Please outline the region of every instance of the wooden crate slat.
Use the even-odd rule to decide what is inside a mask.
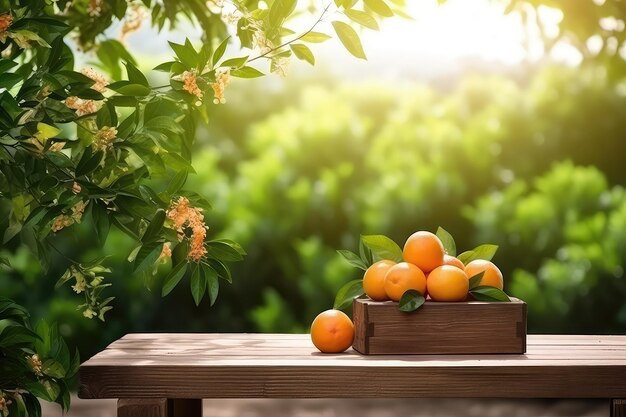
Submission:
[[[377,302],[367,299],[356,299],[353,304],[353,313],[356,337],[353,347],[362,354],[396,354],[509,353],[524,353],[526,349],[526,304],[516,299],[509,303],[464,302],[456,303],[442,303],[427,301],[417,312],[405,313],[398,309],[398,304],[393,302]]]

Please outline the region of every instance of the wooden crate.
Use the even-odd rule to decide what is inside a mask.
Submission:
[[[441,302],[427,301],[419,310],[409,313],[400,311],[396,302],[377,302],[367,298],[356,298],[353,304],[353,319],[355,326],[355,336],[353,348],[363,354],[491,354],[495,353],[522,354],[526,352],[526,338],[527,306],[525,302],[512,298],[512,302]]]

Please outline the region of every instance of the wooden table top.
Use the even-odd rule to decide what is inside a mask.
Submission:
[[[364,356],[352,350],[342,354],[321,354],[314,348],[308,335],[270,334],[128,334],[81,365],[79,397],[84,398],[249,398],[470,397],[543,398],[626,398],[626,336],[540,335],[529,335],[527,353],[523,355],[412,355]]]

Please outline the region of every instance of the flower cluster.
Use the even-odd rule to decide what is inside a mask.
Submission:
[[[183,89],[189,93],[196,96],[200,101],[204,95],[200,89],[197,84],[197,73],[194,69],[193,71],[185,71],[182,75]]]
[[[12,404],[12,402],[7,396],[4,392],[0,391],[0,414],[5,417],[9,416],[9,411],[8,406]]]
[[[102,11],[102,0],[90,0],[87,6],[86,10],[89,16],[94,17],[99,17]]]
[[[185,239],[185,228],[191,229],[191,235],[189,238],[190,248],[189,246],[188,259],[198,262],[203,258],[207,251],[204,245],[207,229],[202,212],[202,209],[191,206],[187,198],[181,196],[177,201],[171,203],[170,208],[167,212],[167,216],[173,223],[174,229],[178,232],[179,240]]]
[[[81,200],[72,207],[72,214],[62,214],[56,217],[53,222],[51,229],[54,233],[55,232],[59,231],[66,227],[68,227],[75,223],[80,223],[85,209],[87,205],[87,203]]]
[[[281,58],[276,58],[272,60],[272,69],[271,67],[272,72],[278,75],[283,78],[287,76],[288,71],[290,62],[289,58],[283,57],[279,57]]]
[[[105,91],[108,84],[108,81],[105,76],[97,72],[92,68],[82,68],[81,73],[91,79],[95,82],[91,87],[92,89],[102,93]]]
[[[89,319],[91,319],[97,315],[97,313],[89,307],[87,307],[83,312],[83,316]]]
[[[6,33],[13,22],[13,18],[12,15],[8,14],[4,14],[0,15],[0,41],[4,42],[6,39]]]
[[[145,9],[139,4],[133,4],[130,8],[128,13],[124,20],[124,23],[120,32],[119,38],[124,41],[128,35],[140,29],[142,23],[146,16]]]
[[[89,99],[82,99],[75,96],[71,96],[65,99],[65,105],[69,108],[76,111],[77,116],[82,116],[87,114],[91,114],[96,112],[101,108],[101,103],[97,101]]]
[[[212,12],[210,13],[219,14],[221,11],[225,4],[225,0],[208,0],[206,4],[208,9]]]
[[[106,151],[110,147],[117,136],[117,129],[113,127],[104,126],[96,132],[93,141],[93,147],[98,150],[102,150]]]
[[[163,246],[162,251],[159,258],[163,259],[168,258],[170,258],[172,255],[171,248],[171,244],[170,242],[166,242]]]
[[[215,104],[223,104],[226,102],[225,95],[224,96],[226,86],[229,84],[231,79],[230,74],[230,67],[225,69],[220,69],[216,70],[216,81],[210,84],[214,92],[214,100],[213,100]]]
[[[264,31],[259,28],[254,32],[253,37],[253,49],[257,49],[261,54],[266,54],[271,51],[274,47],[273,43],[268,39]]]
[[[28,356],[26,359],[28,365],[36,376],[43,376],[42,367],[42,362],[40,358],[37,354],[33,354],[32,356]]]

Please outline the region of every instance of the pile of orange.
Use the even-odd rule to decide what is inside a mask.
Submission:
[[[391,300],[398,301],[407,290],[415,290],[435,301],[463,301],[468,298],[469,288],[469,278],[483,272],[480,285],[485,286],[491,286],[503,290],[503,277],[501,272],[495,264],[486,260],[474,260],[465,265],[457,258],[446,254],[442,242],[435,234],[425,231],[418,231],[408,238],[403,249],[403,256],[404,262],[396,263],[389,260],[382,260],[369,267],[365,273],[363,280],[363,287],[365,292],[372,300],[381,301]]]
[[[464,264],[458,258],[446,254],[441,240],[433,233],[426,231],[419,231],[412,234],[407,240],[403,249],[403,262],[397,263],[391,260],[381,260],[371,265],[366,271],[363,278],[363,288],[366,295],[374,301],[399,301],[406,291],[415,290],[431,301],[450,302],[464,301],[469,299],[470,279],[482,272],[480,286],[491,286],[503,290],[503,275],[497,266],[490,261],[477,259]],[[342,352],[351,346],[354,335],[354,327],[349,317],[339,310],[327,310],[316,317],[311,327],[311,335],[313,343],[320,351],[328,353]]]

